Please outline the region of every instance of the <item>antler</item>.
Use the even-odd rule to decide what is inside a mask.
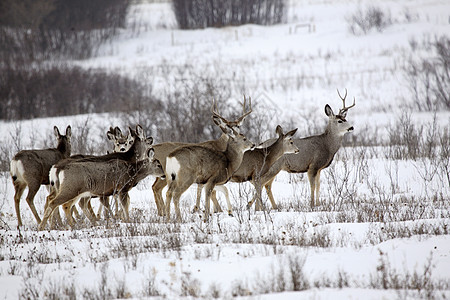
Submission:
[[[246,112],[246,98],[244,94],[243,111],[243,115],[240,117],[235,121],[238,125],[242,122],[245,117],[249,115],[252,111],[251,104],[251,97],[249,97],[249,111]]]
[[[226,119],[220,115],[217,109],[217,102],[213,98],[213,103],[211,109],[213,116],[219,118],[224,122],[230,127],[239,127],[245,117],[246,117],[252,112],[251,103],[251,99],[249,96],[249,109],[250,110],[246,111],[246,104],[247,100],[244,94],[243,110],[243,114],[237,119],[233,121],[230,121]]]
[[[345,94],[343,98],[337,88],[337,92],[340,98],[343,102],[343,108],[339,110],[339,115],[341,115],[345,114],[348,110],[349,109],[355,106],[355,98],[354,96],[354,101],[352,105],[348,107],[345,106],[345,102],[347,95],[347,89],[345,89]]]

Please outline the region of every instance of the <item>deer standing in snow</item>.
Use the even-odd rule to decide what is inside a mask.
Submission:
[[[345,134],[354,130],[353,126],[346,121],[347,110],[355,106],[355,98],[352,105],[347,107],[345,105],[345,101],[347,94],[347,89],[343,98],[338,91],[339,96],[343,103],[343,107],[336,116],[328,103],[325,107],[325,113],[328,118],[328,124],[323,134],[298,139],[294,139],[295,144],[300,151],[296,154],[287,154],[273,164],[270,170],[260,179],[264,185],[270,200],[273,208],[278,209],[272,193],[271,187],[276,175],[282,170],[292,173],[302,173],[307,172],[311,190],[310,203],[311,208],[319,205],[320,176],[320,172],[331,164],[336,153],[340,148]]]
[[[189,143],[166,142],[154,145],[153,147],[155,151],[155,158],[159,160],[165,169],[167,156],[176,149],[183,146],[198,145],[213,149],[219,151],[225,151],[229,137],[230,136],[223,132],[219,139],[207,141],[195,144]],[[251,98],[249,98],[249,109],[246,108],[246,99],[244,95],[243,108],[243,114],[235,120],[231,121],[224,118],[217,113],[215,115],[213,110],[218,111],[215,101],[211,110],[214,116],[220,119],[227,124],[227,126],[232,128],[239,134],[239,129],[244,119],[252,112],[251,103]],[[165,213],[165,207],[162,195],[162,190],[167,184],[167,179],[157,178],[152,187],[158,212],[158,215],[163,216]],[[228,203],[229,202],[228,191],[226,187],[216,186],[216,188],[224,193],[227,198]],[[197,190],[197,200],[199,203],[203,186],[203,185],[199,184]],[[220,210],[214,194],[213,199],[216,208]],[[195,206],[194,211],[198,210],[198,206]]]
[[[127,152],[112,153],[107,155],[87,158],[71,161],[67,161],[63,164],[58,164],[53,167],[50,176],[51,183],[58,185],[56,195],[48,199],[43,219],[39,227],[40,230],[44,229],[48,219],[56,208],[62,204],[70,225],[73,227],[73,220],[71,214],[71,207],[78,199],[92,196],[105,197],[117,194],[121,202],[126,219],[128,219],[128,210],[129,200],[128,191],[144,178],[149,175],[162,176],[164,173],[161,164],[154,157],[154,152],[151,146],[152,138],[146,139],[141,126],[136,126],[135,142]],[[85,211],[85,213],[90,219],[94,225],[96,219],[91,217],[89,212]]]
[[[213,111],[213,120],[228,137],[227,145],[225,151],[221,151],[212,149],[203,145],[192,145],[180,147],[173,151],[167,156],[165,172],[169,187],[166,194],[166,219],[170,220],[170,205],[173,200],[178,221],[182,220],[179,205],[179,201],[182,194],[194,183],[203,184],[205,191],[205,221],[209,219],[211,194],[215,186],[223,184],[227,182],[240,165],[245,151],[254,147],[254,144],[247,140],[245,136],[239,133],[224,120],[217,112]]]
[[[22,226],[22,221],[20,213],[20,199],[26,187],[28,187],[28,192],[26,200],[32,212],[38,223],[42,222],[34,206],[34,198],[41,185],[49,185],[49,173],[51,166],[55,164],[62,159],[69,157],[71,152],[71,128],[70,124],[66,129],[65,135],[61,135],[58,128],[54,125],[54,133],[57,140],[57,147],[53,148],[36,150],[22,150],[15,155],[11,161],[10,166],[10,173],[12,178],[15,191],[14,199],[15,203],[15,208],[18,221],[18,226]]]

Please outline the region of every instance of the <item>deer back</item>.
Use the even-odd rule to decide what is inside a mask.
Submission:
[[[18,167],[18,170],[11,170],[11,173],[16,173],[20,172],[23,176],[30,178],[38,179],[41,184],[49,184],[49,178],[48,176],[51,166],[55,164],[59,161],[70,156],[71,148],[70,137],[71,139],[71,128],[69,125],[66,129],[66,135],[61,135],[56,125],[54,128],[54,132],[57,139],[57,148],[27,150],[23,150],[17,153],[13,158],[11,162],[11,169]],[[18,176],[18,174],[12,174],[13,176]],[[16,167],[12,166],[16,163]]]
[[[292,137],[298,129],[292,130],[285,134],[284,134],[280,125],[278,125],[275,132],[278,133],[279,137],[267,146],[262,148],[256,148],[245,152],[242,162],[237,171],[233,174],[232,181],[237,182],[244,182],[255,178],[258,176],[263,176],[277,160],[281,158],[286,153],[297,153],[299,149],[295,146]]]
[[[163,175],[163,170],[160,162],[154,159],[153,156],[136,162],[131,162],[123,160],[117,159],[106,161],[86,161],[76,160],[70,162],[60,169],[58,175],[58,180],[62,190],[66,193],[74,195],[74,197],[79,194],[86,193],[96,196],[108,196],[114,194],[127,192],[141,180],[149,175],[159,176]]]

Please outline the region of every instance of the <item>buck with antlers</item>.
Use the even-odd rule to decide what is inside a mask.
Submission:
[[[57,140],[57,147],[48,149],[36,150],[22,150],[15,155],[11,161],[10,166],[10,172],[15,190],[14,200],[16,213],[18,220],[18,226],[22,226],[22,221],[20,213],[20,199],[26,187],[28,187],[28,192],[26,200],[32,212],[38,223],[42,222],[34,206],[34,198],[41,185],[49,185],[49,173],[51,166],[60,160],[70,156],[71,148],[70,137],[71,139],[71,127],[67,126],[65,135],[61,135],[58,128],[54,125],[54,133]]]
[[[215,140],[207,141],[197,144],[181,143],[167,142],[154,145],[153,147],[155,151],[155,158],[159,160],[165,169],[167,156],[176,149],[183,146],[197,145],[206,147],[218,151],[226,151],[227,143],[229,139],[229,135],[223,132],[219,139]],[[240,126],[245,118],[252,112],[251,103],[251,98],[249,98],[249,107],[247,111],[247,100],[245,96],[242,104],[243,108],[243,114],[234,121],[230,121],[224,118],[217,113],[217,104],[213,101],[213,106],[211,110],[214,116],[227,124],[227,126],[233,129],[238,133],[240,132]],[[152,187],[156,204],[158,210],[158,214],[162,217],[165,213],[165,207],[162,195],[162,190],[167,184],[166,179],[157,178]],[[200,198],[203,185],[199,184],[197,190],[197,197]],[[229,199],[227,190],[219,186],[218,189],[225,193],[227,199]],[[217,203],[217,202],[214,196],[214,202]],[[193,209],[196,211],[197,207]]]
[[[215,150],[203,145],[191,145],[178,148],[167,156],[165,171],[169,186],[166,196],[166,218],[170,220],[170,205],[173,198],[177,219],[181,221],[181,214],[179,206],[179,201],[182,194],[194,183],[203,184],[205,191],[205,221],[209,219],[210,207],[210,196],[215,186],[227,182],[240,165],[245,151],[254,147],[254,144],[247,140],[245,136],[239,133],[215,111],[213,111],[213,120],[228,137],[228,139],[225,151]]]
[[[39,230],[44,228],[49,217],[58,206],[62,205],[70,225],[73,226],[73,222],[71,214],[71,207],[79,198],[94,196],[103,197],[118,194],[121,202],[126,219],[128,219],[128,208],[129,202],[128,191],[144,178],[149,175],[162,176],[164,173],[161,164],[154,157],[153,149],[151,149],[152,138],[146,139],[142,128],[138,125],[133,133],[135,140],[131,148],[125,152],[112,153],[107,155],[76,160],[69,160],[54,166],[50,175],[51,184],[57,185],[56,191],[56,195],[48,198],[43,220],[39,226]],[[95,224],[95,220],[86,209],[82,206],[84,212],[90,219],[93,224]]]
[[[276,133],[278,134],[278,139],[271,145],[266,147],[245,151],[242,162],[238,169],[233,174],[230,180],[232,182],[236,182],[240,183],[250,181],[254,186],[256,192],[251,202],[258,199],[257,205],[260,207],[262,183],[261,185],[261,179],[267,172],[273,164],[285,154],[292,153],[298,153],[298,149],[294,143],[292,137],[296,132],[297,128],[284,134],[282,128],[279,124],[276,129]],[[229,197],[226,197],[229,215],[231,215],[231,204],[229,201]],[[197,197],[196,209],[200,204],[200,197]],[[225,196],[228,192],[225,186],[223,186]],[[215,206],[219,205],[216,199],[213,199]]]
[[[329,118],[327,126],[323,134],[293,140],[299,151],[297,154],[287,154],[273,164],[269,171],[260,179],[264,185],[270,200],[273,208],[278,209],[272,193],[271,187],[276,175],[282,170],[292,173],[302,173],[307,172],[311,190],[310,203],[311,208],[319,205],[320,176],[320,172],[329,166],[333,160],[334,156],[341,146],[345,134],[354,130],[353,126],[346,121],[347,110],[355,106],[355,98],[351,106],[346,107],[345,102],[347,95],[347,89],[343,98],[337,90],[337,92],[343,103],[343,108],[339,110],[339,114],[335,115],[331,107],[327,104],[325,107],[325,113]],[[250,206],[254,202],[249,202]]]

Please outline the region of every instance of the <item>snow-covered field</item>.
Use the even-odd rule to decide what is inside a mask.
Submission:
[[[150,80],[156,96],[176,85],[181,67],[216,75],[220,80],[229,82],[231,97],[237,101],[246,93],[258,105],[253,113],[268,116],[266,138],[272,137],[276,123],[299,128],[297,136],[317,133],[325,127],[326,119],[323,107],[328,103],[337,111],[341,104],[335,89],[348,90],[350,98],[356,98],[356,107],[349,111],[347,118],[356,128],[344,141],[344,145],[356,140],[355,146],[341,148],[331,166],[321,174],[321,206],[313,211],[309,207],[309,184],[306,176],[280,173],[273,186],[273,193],[280,207],[278,211],[257,212],[245,209],[253,191],[249,184],[229,183],[234,214],[216,213],[207,224],[196,214],[191,213],[195,199],[195,186],[183,195],[182,202],[183,223],[167,223],[157,215],[151,187],[154,178],[147,178],[131,191],[132,223],[105,221],[95,228],[82,218],[77,230],[37,231],[37,223],[23,198],[21,205],[24,226],[18,230],[13,201],[14,191],[9,173],[0,174],[0,299],[50,298],[54,299],[177,298],[337,299],[450,298],[450,201],[448,139],[450,116],[449,111],[417,112],[403,70],[407,57],[432,55],[430,49],[420,47],[415,51],[411,46],[413,39],[419,43],[449,34],[450,3],[446,1],[380,1],[376,4],[390,14],[394,22],[382,32],[372,31],[365,35],[354,35],[349,32],[347,18],[359,8],[364,9],[370,1],[290,1],[288,23],[269,27],[250,25],[213,29],[185,31],[176,30],[174,18],[168,3],[134,5],[129,14],[129,28],[121,33],[117,39],[101,48],[98,57],[73,63],[88,68],[103,68],[138,79]],[[103,138],[110,125],[121,123],[117,115],[98,114],[14,122],[0,122],[0,143],[12,149],[40,148],[52,145],[48,140],[55,124],[62,130],[72,124],[74,138],[87,125],[90,129],[84,142],[91,143]],[[391,144],[395,135],[410,134],[426,141],[429,136],[432,155],[418,155],[414,158],[403,155],[407,146]],[[34,199],[41,216],[47,192],[43,186]],[[302,24],[312,25],[316,30],[310,30]],[[152,129],[157,141],[157,127]]]

